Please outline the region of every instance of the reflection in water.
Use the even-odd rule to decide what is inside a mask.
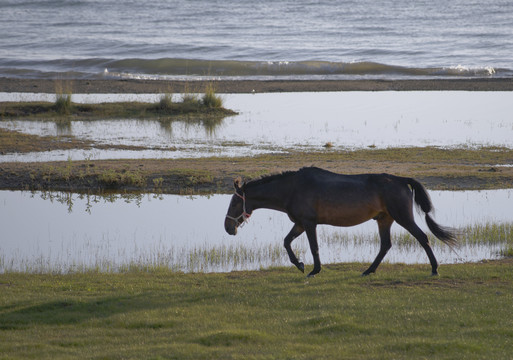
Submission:
[[[227,97],[225,106],[240,113],[221,120],[212,119],[169,122],[163,121],[142,121],[134,119],[89,121],[73,121],[69,132],[78,139],[106,144],[147,147],[189,149],[183,152],[152,154],[151,157],[193,157],[211,155],[211,149],[224,156],[239,156],[241,149],[226,144],[245,143],[245,155],[256,155],[261,148],[270,151],[287,151],[297,149],[304,151],[323,150],[326,143],[333,144],[332,150],[374,147],[379,148],[411,146],[437,146],[441,147],[496,146],[513,148],[513,92],[465,92],[461,91],[393,92],[379,92],[286,93],[256,94],[232,94]],[[55,135],[59,132],[53,126],[40,122],[17,121],[0,122],[0,127],[37,135]],[[52,153],[43,158],[30,154],[14,158],[9,154],[0,156],[0,161],[19,161],[66,160],[68,156]],[[125,152],[109,153],[109,157],[126,158]],[[143,151],[129,154],[136,158],[148,157]],[[82,159],[80,154],[72,153],[72,160]],[[5,94],[0,93],[0,100]]]
[[[39,196],[41,199],[49,201],[51,203],[55,202],[66,206],[69,214],[73,212],[73,205],[77,201],[84,205],[84,211],[89,214],[91,214],[91,210],[93,206],[103,203],[114,203],[117,201],[122,201],[129,204],[133,203],[139,208],[145,196],[150,196],[154,199],[163,200],[163,194],[150,194],[152,195],[137,193],[132,193],[120,194],[114,193],[110,194],[106,193],[101,195],[95,194],[89,194],[85,193],[81,194],[66,192],[39,191],[30,193],[32,198]]]
[[[183,123],[184,130],[188,132],[192,131],[197,132],[200,128],[204,131],[206,138],[213,138],[216,134],[216,129],[221,126],[226,116],[189,116],[166,118],[162,118],[155,120],[160,124],[161,128],[169,137],[169,139],[173,139],[173,124],[179,122]]]
[[[0,225],[2,229],[0,247],[0,271],[61,272],[95,269],[103,271],[118,271],[132,267],[164,267],[179,271],[228,271],[240,269],[257,269],[268,266],[291,266],[281,241],[293,225],[285,214],[268,210],[255,210],[250,222],[234,237],[226,234],[222,225],[231,195],[189,196],[142,194],[121,195],[117,194],[95,195],[64,193],[0,191]],[[440,264],[496,258],[513,248],[513,219],[510,212],[513,190],[452,192],[448,191],[430,191],[432,199],[437,209],[436,218],[442,224],[459,228],[463,234],[460,240],[462,246],[454,254],[447,246],[431,237],[434,251]],[[345,262],[371,262],[380,248],[375,221],[369,222],[350,228],[319,226],[318,231],[322,263]],[[392,229],[393,246],[384,261],[427,264],[427,256],[415,240],[395,224]],[[312,262],[306,238],[303,234],[293,242],[294,249],[306,264]],[[423,220],[417,219],[418,225],[427,230]]]
[[[72,134],[72,121],[68,119],[60,119],[62,120],[58,120],[54,121],[56,129],[56,135],[61,136],[71,136]]]
[[[247,156],[272,152],[275,150],[249,147],[242,148],[234,142],[218,142],[215,138],[217,131],[224,126],[224,116],[208,116],[200,117],[187,117],[151,119],[140,120],[136,119],[115,120],[77,121],[29,121],[13,120],[4,122],[0,121],[0,127],[21,131],[26,133],[47,136],[72,136],[78,139],[94,142],[101,148],[81,149],[58,150],[42,152],[0,154],[0,162],[9,162],[87,160],[147,158],[157,159],[164,158],[191,158],[207,156],[231,156],[236,153],[242,156]],[[114,149],[104,148],[114,144]],[[129,149],[119,149],[124,145]]]

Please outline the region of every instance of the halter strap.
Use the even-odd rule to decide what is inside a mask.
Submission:
[[[236,191],[235,190],[235,194],[243,200],[243,212],[238,217],[234,217],[227,215],[226,214],[226,218],[230,219],[235,221],[236,225],[241,227],[242,228],[244,224],[248,221],[251,215],[252,214],[247,213],[246,209],[246,205],[245,192],[241,195]],[[239,220],[242,216],[243,222],[239,225],[238,224]]]

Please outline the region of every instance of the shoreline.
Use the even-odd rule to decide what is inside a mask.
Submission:
[[[507,78],[449,79],[420,79],[398,80],[321,80],[224,80],[202,81],[182,81],[119,79],[30,79],[0,78],[0,92],[43,93],[56,93],[57,88],[71,87],[72,93],[178,93],[203,92],[206,86],[213,84],[217,93],[261,93],[284,92],[324,92],[347,91],[513,91],[513,79]]]

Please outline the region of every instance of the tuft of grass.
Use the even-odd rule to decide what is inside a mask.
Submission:
[[[56,94],[56,100],[54,104],[54,108],[57,113],[61,115],[67,115],[71,114],[72,110],[72,105],[71,94]]]
[[[60,82],[56,82],[55,86],[56,88],[56,99],[54,105],[54,109],[58,114],[63,115],[67,115],[71,114],[72,110],[72,97],[71,84],[68,82],[64,83]]]
[[[513,257],[513,245],[509,245],[508,247],[500,251],[499,253],[501,257]]]
[[[213,85],[209,84],[206,88],[202,100],[203,105],[204,105],[210,108],[222,108],[223,106],[223,99],[218,95],[216,95],[215,89]]]
[[[199,111],[202,105],[201,101],[198,96],[197,94],[187,93],[186,93],[182,95],[182,113],[190,113],[194,112]]]
[[[163,111],[171,111],[173,108],[172,94],[166,93],[167,94],[163,94],[160,99],[158,105],[159,109]]]

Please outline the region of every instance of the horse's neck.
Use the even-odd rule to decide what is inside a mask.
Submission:
[[[286,199],[288,198],[290,189],[277,181],[273,181],[273,182],[256,186],[252,188],[248,191],[246,196],[252,205],[253,209],[264,208],[282,211],[285,211],[285,207]]]

